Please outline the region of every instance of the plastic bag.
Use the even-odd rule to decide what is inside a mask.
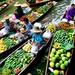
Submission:
[[[51,32],[50,31],[46,31],[45,33],[44,31],[43,37],[46,38],[51,38],[52,36]]]
[[[31,53],[37,55],[38,51],[38,46],[37,46],[34,44],[33,44],[31,49]]]

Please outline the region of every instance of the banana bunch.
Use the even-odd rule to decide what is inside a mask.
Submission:
[[[50,23],[47,28],[46,30],[48,30],[53,33],[54,32],[56,31],[56,28],[54,24]]]
[[[0,53],[1,53],[7,50],[7,47],[4,43],[3,39],[4,38],[0,39]]]
[[[30,51],[32,47],[30,43],[29,43],[25,44],[25,46],[23,48],[23,50],[28,51],[26,52],[30,52]]]
[[[60,47],[60,43],[55,42],[53,46],[55,49],[61,48]]]

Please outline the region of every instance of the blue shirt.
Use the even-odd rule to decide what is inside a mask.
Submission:
[[[43,34],[35,34],[35,32],[32,36],[32,41],[37,43],[42,44],[44,43],[44,39],[42,35]]]
[[[26,30],[27,32],[26,33],[30,35],[31,34],[30,30],[32,29],[32,24],[29,22],[26,26]]]

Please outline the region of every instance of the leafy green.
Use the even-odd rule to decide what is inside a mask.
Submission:
[[[21,71],[24,66],[25,68],[25,65],[29,64],[31,57],[30,53],[27,53],[21,49],[17,51],[10,56],[5,62],[4,66],[2,67],[2,71],[5,71],[7,74],[9,69],[11,70],[11,74],[9,75],[14,74],[15,74],[14,70],[18,68],[19,68]]]
[[[72,30],[71,30],[67,32],[63,30],[58,30],[54,35],[54,42],[57,42],[61,44],[61,48],[64,48],[66,50],[70,49],[74,47],[73,44],[73,35]],[[69,47],[69,48],[68,49],[68,47]]]

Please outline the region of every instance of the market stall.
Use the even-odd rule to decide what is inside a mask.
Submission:
[[[28,3],[29,5],[27,5],[25,3],[23,4],[19,4],[19,6],[23,7],[25,14],[25,15],[20,18],[16,19],[16,18],[12,13],[13,19],[11,16],[9,20],[15,23],[14,28],[17,32],[11,33],[9,32],[8,34],[1,37],[0,38],[0,75],[67,75],[71,74],[70,71],[73,73],[75,71],[73,70],[75,66],[73,66],[74,64],[74,59],[75,55],[74,50],[74,27],[75,29],[74,22],[72,21],[70,22],[62,20],[60,20],[59,24],[56,20],[56,23],[53,19],[53,21],[46,24],[45,20],[44,22],[45,24],[38,23],[38,21],[42,20],[42,19],[50,10],[53,5],[53,2],[51,2],[48,0],[36,0],[38,1],[33,0],[29,1],[27,0]],[[30,36],[26,34],[27,30],[24,28],[28,25],[26,24],[31,25],[31,23],[34,24],[29,30],[28,32],[31,33],[31,36]],[[39,7],[29,7],[30,4],[30,6],[32,6],[39,5]],[[1,29],[3,29],[4,28],[1,23]],[[48,21],[46,20],[48,23],[49,19],[48,18]],[[17,6],[16,4],[13,6]],[[12,27],[11,31],[13,29]],[[25,22],[28,21],[27,23]],[[52,15],[54,15],[53,13]],[[50,18],[52,18],[51,16]],[[29,18],[29,22],[28,20]],[[41,4],[41,7],[40,5]],[[32,10],[29,10],[30,9]]]

